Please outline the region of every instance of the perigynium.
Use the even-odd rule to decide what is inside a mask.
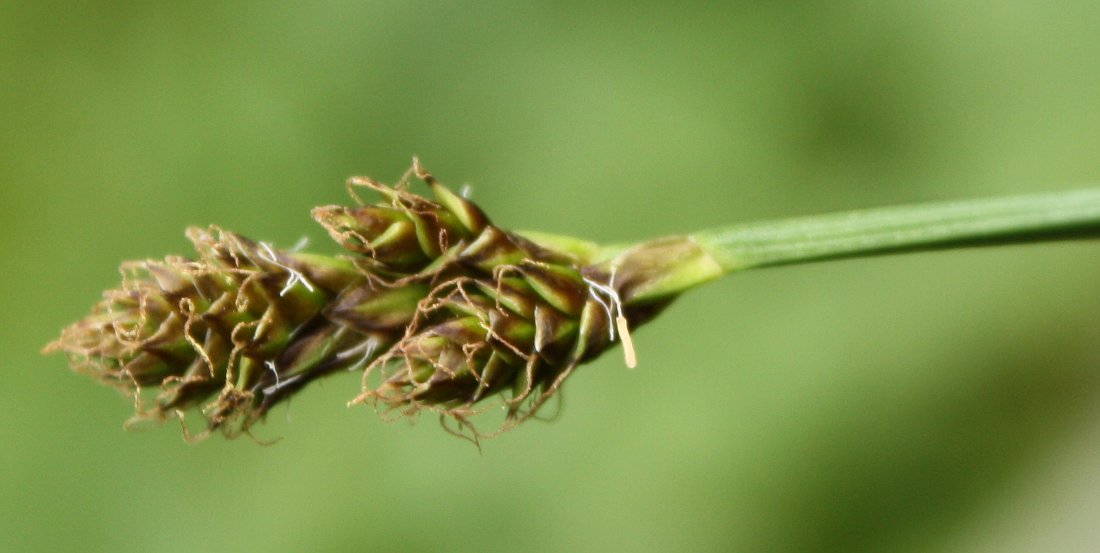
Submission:
[[[72,367],[122,391],[134,401],[135,414],[131,421],[199,418],[199,429],[184,435],[202,437],[217,429],[229,437],[245,433],[272,408],[317,378],[343,370],[362,370],[362,389],[350,404],[371,403],[382,413],[402,417],[429,411],[439,413],[449,429],[475,439],[486,434],[471,421],[485,410],[498,409],[505,415],[496,430],[506,430],[536,414],[578,367],[621,342],[626,364],[636,363],[630,334],[683,292],[722,275],[749,268],[914,250],[1100,236],[1100,190],[907,206],[749,224],[619,246],[602,246],[571,237],[515,232],[497,227],[477,205],[444,187],[414,160],[413,168],[393,188],[362,176],[349,180],[349,191],[359,205],[317,207],[312,216],[347,253],[333,257],[280,249],[213,227],[187,230],[197,255],[123,263],[121,286],[106,292],[91,314],[66,329],[44,350],[65,352]],[[412,175],[427,183],[432,200],[409,191]],[[354,189],[367,188],[382,199],[365,206]]]

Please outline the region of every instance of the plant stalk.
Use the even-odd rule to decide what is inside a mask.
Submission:
[[[952,249],[962,247],[1100,237],[1100,187],[1079,190],[1007,197],[906,205],[743,224],[696,233],[692,236],[726,273],[753,268],[844,258],[871,256],[912,251]]]

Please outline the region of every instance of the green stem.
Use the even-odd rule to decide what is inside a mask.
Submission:
[[[727,273],[750,268],[913,251],[1076,238],[1100,237],[1100,188],[1032,195],[898,206],[746,224],[700,232],[692,236]]]

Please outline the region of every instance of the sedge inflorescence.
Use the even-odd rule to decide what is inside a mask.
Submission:
[[[195,259],[172,257],[123,264],[121,287],[107,292],[89,316],[67,328],[46,350],[66,352],[73,367],[123,391],[136,401],[135,422],[200,414],[205,434],[217,429],[230,436],[245,433],[274,406],[321,376],[347,369],[363,371],[362,392],[350,402],[374,404],[382,413],[410,416],[423,411],[437,412],[467,435],[480,436],[469,419],[494,404],[503,410],[505,429],[534,415],[580,364],[599,355],[664,306],[675,295],[662,293],[662,283],[676,277],[674,268],[698,257],[690,244],[682,240],[629,250],[614,259],[601,261],[545,246],[494,225],[478,205],[444,187],[415,161],[410,173],[393,187],[360,176],[349,181],[349,189],[359,205],[316,207],[312,216],[346,252],[343,256],[323,256],[275,248],[214,227],[187,231],[198,253]],[[432,200],[409,191],[408,179],[414,174],[431,188]],[[367,188],[382,198],[372,205],[359,201],[355,188]]]

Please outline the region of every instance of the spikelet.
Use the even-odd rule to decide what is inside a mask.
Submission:
[[[468,419],[481,411],[474,405],[496,395],[506,413],[505,429],[534,415],[581,362],[594,358],[666,304],[670,296],[644,303],[625,304],[612,284],[614,267],[584,264],[581,258],[539,246],[519,235],[493,225],[481,209],[468,200],[449,191],[417,164],[412,171],[432,189],[434,201],[366,179],[352,181],[380,193],[384,203],[351,208],[331,206],[314,209],[314,217],[374,275],[385,275],[379,289],[389,286],[409,290],[410,296],[423,296],[403,337],[366,367],[363,391],[352,403],[366,402],[406,416],[426,410],[439,412],[476,436],[480,435]],[[360,302],[372,295],[365,287],[348,290],[327,313],[331,319],[355,325],[356,313],[361,324],[378,316],[374,308],[363,318]],[[638,276],[632,272],[623,282],[630,284]]]
[[[334,355],[371,339],[382,343],[401,335],[400,323],[389,333],[359,333],[328,321],[320,314],[340,291],[363,281],[362,275],[349,263],[298,256],[213,227],[187,229],[198,255],[195,261],[179,257],[124,263],[120,269],[124,280],[119,288],[107,291],[88,317],[63,330],[61,337],[45,350],[66,352],[74,369],[93,376],[132,397],[138,409],[131,423],[183,415],[187,410],[199,411],[205,420],[205,431],[220,429],[230,436],[244,432],[274,404],[288,397],[311,380],[357,361]]]

